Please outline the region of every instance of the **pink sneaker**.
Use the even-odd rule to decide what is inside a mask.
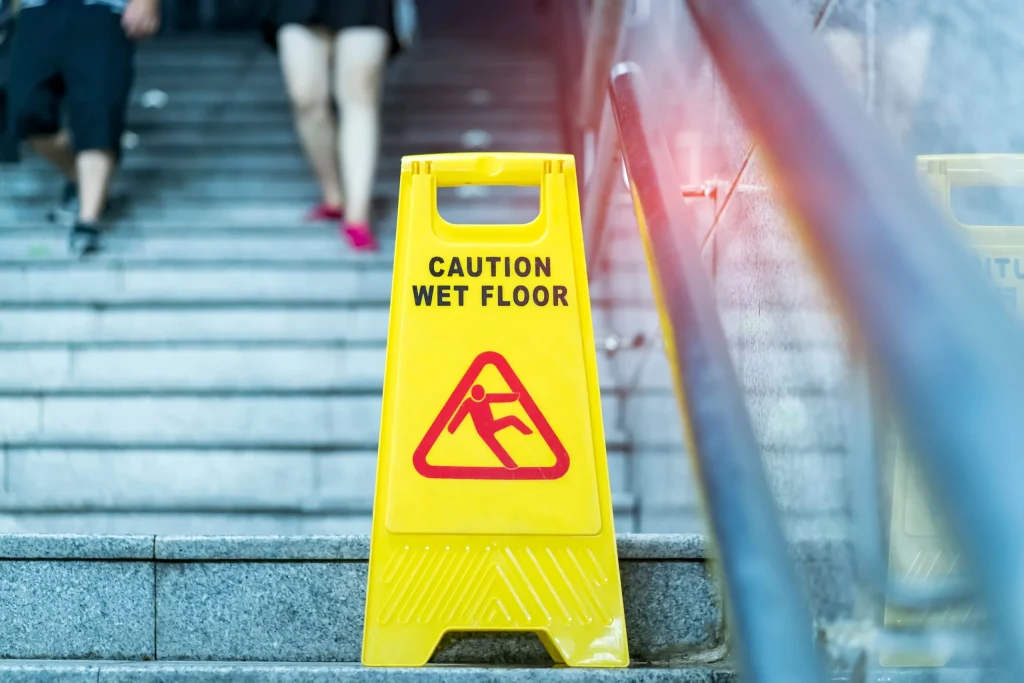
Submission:
[[[341,226],[341,230],[346,240],[352,248],[358,251],[376,251],[378,247],[376,240],[367,222],[343,222]]]
[[[334,207],[322,202],[309,211],[305,218],[306,222],[329,222],[342,221],[344,218],[344,211],[342,207]]]

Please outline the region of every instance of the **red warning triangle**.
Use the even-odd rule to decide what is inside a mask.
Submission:
[[[444,405],[413,454],[413,465],[423,477],[441,479],[552,480],[563,477],[569,468],[569,455],[522,383],[505,358],[498,352],[486,351],[476,357]],[[500,429],[514,428],[524,434],[532,433],[532,429],[513,416],[495,420],[491,414],[490,403],[506,403],[515,401],[519,403],[554,456],[556,462],[549,466],[519,467],[495,437]],[[476,428],[483,446],[487,447],[494,453],[496,463],[494,467],[438,465],[432,465],[427,462],[429,452],[445,429],[454,433],[465,422],[470,422],[468,426]],[[488,394],[475,382],[488,365],[493,366],[501,375],[510,390],[509,394]]]

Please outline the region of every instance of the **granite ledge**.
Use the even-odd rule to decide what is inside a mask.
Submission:
[[[0,561],[7,560],[153,560],[155,556],[154,551],[154,536],[144,535],[89,535],[67,534],[0,534]]]
[[[7,683],[37,683],[59,681],[63,683],[136,683],[148,681],[164,683],[228,683],[266,681],[277,683],[324,683],[328,681],[358,681],[368,683],[397,683],[423,681],[481,683],[565,681],[575,683],[608,682],[659,683],[730,683],[736,680],[732,669],[722,666],[676,667],[633,667],[625,669],[582,669],[539,667],[508,667],[432,666],[415,669],[374,669],[355,664],[333,663],[179,662],[124,663],[120,662],[28,661],[0,661],[0,677]]]
[[[156,559],[163,561],[368,561],[370,540],[366,535],[356,536],[278,536],[252,537],[172,536],[156,537]],[[622,534],[617,536],[619,559],[639,561],[650,560],[704,560],[706,543],[702,536],[694,534]]]
[[[707,543],[705,537],[699,534],[619,534],[617,540],[619,560],[680,560],[701,561],[707,558]]]
[[[155,556],[157,560],[170,561],[368,561],[370,536],[362,535],[339,536],[156,536]]]
[[[369,537],[364,535],[348,536],[135,536],[51,534],[0,534],[0,560],[148,560],[171,561],[342,561],[366,562],[369,556]],[[617,536],[619,559],[636,561],[653,560],[697,561],[705,559],[707,552],[706,540],[700,534],[622,534]]]

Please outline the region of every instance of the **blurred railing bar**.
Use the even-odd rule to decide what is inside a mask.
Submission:
[[[615,67],[610,84],[612,106],[645,244],[652,265],[651,278],[663,317],[666,353],[673,366],[678,397],[686,420],[688,441],[718,549],[744,675],[760,683],[805,683],[825,681],[824,670],[815,643],[810,613],[790,557],[776,506],[763,465],[762,456],[746,407],[742,389],[731,360],[710,280],[689,231],[683,227],[686,214],[678,188],[667,140],[656,121],[644,80],[636,64],[626,63]]]
[[[802,30],[786,3],[763,0],[687,0],[692,16],[744,120],[770,158],[782,195],[800,217],[801,232],[851,323],[849,327],[867,350],[904,426],[911,447],[936,498],[942,502],[997,634],[1018,675],[1024,674],[1024,543],[1024,499],[1019,490],[1024,477],[1024,448],[1019,429],[1024,407],[1024,332],[998,298],[960,236],[927,197],[910,168],[881,132],[874,128],[825,49]]]

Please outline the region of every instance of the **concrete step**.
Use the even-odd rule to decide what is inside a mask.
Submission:
[[[118,392],[128,390],[159,392],[201,391],[277,392],[299,390],[363,393],[376,392],[383,383],[385,344],[319,343],[141,343],[29,346],[0,344],[0,394],[38,393],[59,394]],[[750,392],[776,390],[825,393],[843,390],[846,377],[845,359],[838,349],[799,349],[775,348],[743,356],[740,374]],[[672,373],[661,347],[649,351],[627,350],[613,356],[598,354],[598,376],[604,392],[629,387],[638,392],[659,391],[668,396],[672,390]]]
[[[463,89],[514,84],[525,91],[551,92],[558,87],[557,74],[535,66],[523,69],[490,64],[485,61],[474,68],[460,68],[445,72],[433,64],[417,67],[411,64],[404,68],[389,70],[385,75],[385,88],[404,89],[424,89],[428,88]],[[182,69],[155,69],[138,80],[141,88],[157,87],[172,95],[181,94],[187,95],[217,92],[235,93],[243,90],[259,93],[266,97],[286,97],[283,81],[278,70],[260,66],[252,70],[228,69],[214,71],[200,80],[189,80],[189,71]]]
[[[368,534],[372,526],[369,512],[347,509],[342,511],[320,510],[249,509],[244,508],[228,511],[202,510],[194,507],[181,509],[156,508],[139,510],[97,507],[89,510],[65,506],[51,511],[34,509],[0,512],[0,533],[95,534],[233,535],[238,536],[265,535],[333,535]],[[675,513],[671,525],[662,527],[665,531],[678,532],[701,531],[692,523],[680,522],[679,513]],[[628,514],[622,521],[621,528],[624,532],[639,530]]]
[[[551,89],[555,82],[548,80],[545,87],[524,88],[516,86],[515,82],[502,84],[485,82],[471,82],[461,85],[402,83],[393,84],[382,92],[382,101],[385,107],[395,106],[418,107],[432,102],[437,106],[460,105],[475,96],[470,92],[481,87],[491,91],[490,107],[498,108],[524,106],[555,109],[558,105],[558,93]],[[173,97],[163,110],[172,116],[176,107],[215,106],[226,108],[233,106],[260,108],[265,106],[288,107],[290,102],[283,88],[241,89],[205,88],[200,79],[189,80],[185,76],[179,90],[174,84],[163,81],[146,81],[141,75],[138,82],[143,85],[139,93],[153,87],[167,90]],[[196,86],[184,89],[190,83]]]
[[[306,302],[387,303],[390,299],[392,275],[390,265],[376,258],[346,263],[315,262],[293,263],[225,263],[140,264],[97,261],[0,265],[0,304],[24,303],[205,302]],[[751,300],[764,305],[792,308],[824,305],[821,284],[810,280],[783,280],[770,290],[751,290],[758,285],[749,281],[731,280],[719,283],[719,298],[723,305],[750,304]],[[595,302],[644,303],[652,300],[649,279],[639,271],[616,270],[590,283],[590,297]]]
[[[148,303],[202,301],[230,301],[242,303],[273,302],[323,302],[371,304],[387,304],[390,298],[391,268],[372,262],[364,266],[353,264],[322,264],[315,269],[290,267],[279,265],[260,267],[203,264],[187,267],[117,267],[111,264],[85,262],[75,265],[48,267],[41,264],[30,267],[0,268],[0,303],[81,303],[120,302]]]
[[[473,128],[476,123],[491,124],[514,119],[515,115],[522,114],[525,122],[535,121],[540,114],[545,120],[557,115],[557,99],[543,93],[507,95],[508,86],[486,83],[471,87],[449,89],[445,98],[433,98],[423,91],[404,91],[401,98],[384,93],[388,106],[381,113],[385,128],[418,120],[441,121],[444,127],[462,124],[466,128]],[[219,122],[236,120],[240,123],[270,120],[279,121],[284,128],[292,126],[292,105],[285,96],[263,97],[257,101],[237,102],[238,94],[229,90],[231,101],[225,102],[209,94],[188,96],[187,92],[165,92],[159,82],[139,84],[134,92],[129,107],[127,120],[129,129],[137,122],[172,125],[176,122],[201,121]],[[153,98],[155,89],[164,92],[168,97],[159,109],[147,104],[144,97]],[[271,93],[279,93],[278,86],[271,89]]]
[[[157,512],[263,514],[271,513],[362,516],[368,519],[372,509],[377,451],[273,449],[249,450],[205,449],[41,449],[8,447],[0,451],[5,482],[0,494],[0,512],[69,513],[110,512],[133,513]],[[635,502],[629,494],[630,455],[621,449],[609,452],[608,463],[617,513],[630,513]]]
[[[390,300],[392,275],[389,264],[369,259],[365,262],[343,263],[203,263],[172,265],[156,264],[122,264],[100,261],[0,266],[0,304],[150,303],[154,304],[196,302],[279,303],[283,302],[372,304],[387,305]],[[650,292],[644,290],[634,274],[616,272],[590,285],[591,301],[641,302],[650,301]]]
[[[218,171],[158,170],[127,170],[116,179],[115,189],[128,195],[132,201],[138,202],[152,199],[163,202],[186,198],[199,201],[214,199],[264,202],[274,200],[313,202],[319,199],[319,190],[307,172],[283,173],[281,177],[266,182],[275,169],[273,161],[267,159],[267,150],[275,149],[271,146],[256,148],[256,156],[245,158],[249,168],[231,176],[218,166]],[[0,188],[0,197],[12,201],[37,199],[53,205],[64,182],[53,173],[28,171],[12,177],[3,178]],[[206,158],[215,162],[224,157],[236,157],[235,164],[246,156],[247,148],[240,146],[236,148],[217,142],[204,147],[202,151],[191,155],[189,145],[170,144],[164,148],[159,140],[150,140],[142,150],[158,165],[164,160],[177,158],[176,164],[189,157]],[[392,174],[380,180],[375,187],[375,199],[397,200],[399,188],[398,174]],[[548,152],[558,149],[554,139],[539,135],[536,139],[508,146],[526,152]],[[433,144],[421,147],[421,151],[444,149],[463,150],[462,144],[457,137],[448,144]],[[501,205],[491,204],[492,216],[502,216]],[[525,220],[535,217],[537,213],[536,207]],[[499,222],[492,217],[490,222]],[[485,191],[477,194],[491,194]]]
[[[639,667],[621,670],[605,669],[579,669],[531,667],[463,667],[441,666],[418,669],[367,669],[355,664],[339,664],[163,661],[148,663],[31,661],[0,661],[0,679],[17,683],[174,683],[320,683],[327,681],[366,683],[385,681],[396,683],[547,683],[605,683],[733,683],[737,678],[733,668],[726,665],[718,666]]]
[[[36,344],[41,343],[62,344],[140,342],[168,343],[207,342],[241,343],[274,341],[343,342],[383,342],[387,332],[388,310],[387,305],[359,306],[344,304],[323,304],[304,306],[243,304],[238,306],[206,305],[123,306],[119,305],[97,307],[88,305],[54,306],[43,307],[31,304],[20,307],[0,307],[0,343]]]
[[[261,343],[270,342],[384,342],[387,330],[388,312],[387,305],[359,305],[333,302],[301,305],[281,304],[195,302],[190,304],[167,302],[159,305],[140,306],[127,303],[48,305],[0,305],[0,344],[78,344],[139,342],[164,343],[215,342]],[[775,308],[733,308],[722,310],[724,329],[737,348],[790,350],[819,349],[824,352],[843,348],[836,320],[826,312]],[[649,343],[658,337],[658,317],[652,306],[621,305],[611,309],[594,305],[595,338],[601,345],[610,333],[629,339],[642,332]]]
[[[0,414],[5,415],[0,427],[0,440],[11,446],[90,447],[111,445],[144,447],[223,448],[262,448],[375,449],[378,440],[381,405],[379,390],[364,395],[347,392],[243,392],[228,390],[155,394],[145,390],[74,395],[23,395],[0,398]],[[608,444],[625,444],[626,437],[621,428],[621,402],[611,394],[601,397]],[[680,442],[666,432],[664,409],[660,424],[649,436],[651,440]],[[653,405],[665,400],[665,396],[640,400]]]
[[[214,72],[259,70],[263,72],[280,70],[277,56],[259,44],[224,44],[212,49],[198,41],[186,47],[176,47],[171,36],[161,36],[138,53],[137,64],[146,75],[158,76],[167,73],[173,74],[200,68]],[[482,42],[468,44],[455,40],[450,45],[457,50],[472,50],[473,61],[465,60],[438,46],[424,45],[417,48],[414,58],[404,59],[394,64],[390,71],[430,71],[438,69],[480,71],[486,76],[486,67],[513,71],[551,69],[550,56],[534,47],[522,47],[502,41],[496,44]],[[218,44],[226,38],[221,34],[217,36]]]
[[[260,228],[227,227],[219,228],[192,226],[168,227],[119,224],[108,234],[103,251],[94,258],[101,262],[152,262],[239,261],[362,263],[377,262],[392,263],[394,249],[393,239],[384,237],[378,254],[354,254],[347,247],[332,224],[307,224]],[[14,263],[32,264],[48,260],[71,261],[66,252],[66,227],[51,223],[15,226],[0,233],[0,263],[7,265]],[[613,238],[608,261],[617,269],[625,268],[647,275],[646,264],[641,249],[626,239]],[[477,214],[477,218],[494,217],[483,208]],[[455,214],[461,218],[468,215],[463,209]],[[297,223],[298,215],[291,222]]]
[[[296,149],[282,144],[267,148],[236,148],[229,154],[217,154],[218,149],[212,141],[210,145],[201,145],[191,150],[192,154],[185,154],[177,147],[153,153],[143,144],[125,154],[118,179],[134,173],[183,173],[192,169],[198,176],[213,172],[236,172],[241,178],[263,179],[268,174],[280,172],[286,176],[304,170],[310,183],[314,182],[309,163]],[[442,146],[434,142],[407,146],[394,145],[379,158],[379,179],[388,179],[395,182],[400,173],[402,156],[417,153],[436,153]],[[53,183],[56,176],[43,160],[27,153],[16,170],[0,167],[0,180],[10,181],[23,174],[37,175],[41,181]],[[511,186],[477,186],[462,190],[466,198],[503,196],[509,190],[515,191],[519,189]],[[454,151],[462,151],[464,130],[449,134],[455,145]],[[487,138],[470,140],[477,147],[493,147],[493,139]],[[530,192],[536,198],[536,190]]]
[[[139,129],[129,126],[129,130],[138,135],[137,146],[130,151],[131,155],[144,152],[160,157],[191,153],[204,156],[219,155],[229,156],[251,150],[274,151],[281,149],[298,151],[299,139],[290,126],[278,124],[253,130],[234,124],[214,125],[208,127],[154,126]],[[384,130],[381,142],[383,154],[407,153],[412,155],[419,149],[460,151],[467,148],[463,135],[469,130],[481,130],[489,136],[484,142],[473,144],[496,150],[539,151],[555,152],[560,149],[562,143],[556,130],[517,129],[512,125],[496,126],[487,121],[481,121],[478,128],[464,118],[462,127],[431,128],[405,125]]]
[[[0,594],[2,613],[19,617],[0,621],[0,659],[100,659],[138,662],[142,659],[357,663],[361,647],[368,537],[244,538],[153,537],[0,536],[0,584],[20,587]],[[713,661],[723,656],[724,621],[706,565],[703,539],[691,536],[620,536],[619,553],[631,655],[636,662],[672,665],[684,659]],[[456,635],[447,637],[435,657],[437,663],[550,666],[550,659],[535,636]]]
[[[133,195],[129,188],[116,187],[116,193],[124,196],[114,215],[109,217],[115,228],[142,226],[146,228],[219,229],[233,228],[284,231],[303,226],[303,218],[318,198],[308,193],[304,196],[273,200],[224,196],[199,198],[184,202],[154,188],[147,196]],[[496,207],[492,199],[463,199],[442,214],[449,220],[458,223],[483,224],[499,222],[502,218],[523,221],[537,217],[536,202],[504,202]],[[55,190],[0,203],[0,227],[43,225],[56,205],[58,194]],[[374,199],[373,221],[378,231],[386,236],[394,234],[396,219],[394,202],[383,194]]]
[[[371,529],[371,512],[350,507],[343,509],[304,509],[298,508],[242,507],[226,511],[186,505],[180,508],[129,508],[125,506],[97,506],[89,508],[67,506],[42,509],[38,506],[0,513],[0,533],[87,534],[107,534],[220,535],[246,536],[261,535],[336,535],[369,534]],[[666,533],[703,533],[706,529],[698,509],[676,506],[666,510],[640,511],[636,496],[625,496],[614,500],[615,529],[624,534],[651,528]]]
[[[551,109],[522,106],[498,108],[491,106],[493,95],[489,87],[467,89],[462,102],[437,103],[433,105],[397,106],[382,111],[381,120],[384,130],[422,128],[426,130],[447,129],[465,130],[481,124],[488,130],[496,129],[501,130],[518,123],[525,129],[556,129],[559,124],[558,112]],[[141,100],[148,90],[140,86],[136,91],[128,115],[128,129],[140,133],[153,129],[203,129],[207,127],[250,126],[257,130],[273,127],[277,130],[293,128],[293,109],[286,103],[258,108],[240,107],[223,108],[174,106],[169,98],[163,108],[146,107]],[[462,116],[452,117],[456,104],[463,112]],[[478,104],[478,100],[486,100],[486,104]]]
[[[343,670],[364,678],[366,671],[328,667],[359,662],[369,541],[366,536],[271,537],[77,536],[1,535],[0,540],[0,584],[19,588],[0,593],[0,607],[10,618],[0,621],[0,680],[52,680],[58,669],[92,675],[91,680],[183,680],[186,672],[217,674],[212,680],[290,680],[286,671],[319,672],[330,681]],[[619,535],[618,549],[630,651],[635,668],[627,671],[544,670],[552,662],[533,635],[489,634],[450,634],[442,642],[433,660],[435,664],[532,667],[516,675],[502,668],[488,669],[484,676],[525,676],[528,681],[548,680],[545,676],[569,676],[568,680],[688,680],[686,666],[707,666],[700,681],[729,681],[728,624],[722,613],[720,593],[712,579],[703,538],[693,535]],[[854,596],[847,539],[822,537],[794,541],[793,554],[808,588],[812,607],[819,620],[850,618]],[[445,671],[445,680],[506,680],[475,676],[473,670],[450,668],[419,670],[408,675],[431,676]],[[126,672],[121,679],[103,679],[114,671]],[[657,676],[667,671],[675,676],[663,679]]]

